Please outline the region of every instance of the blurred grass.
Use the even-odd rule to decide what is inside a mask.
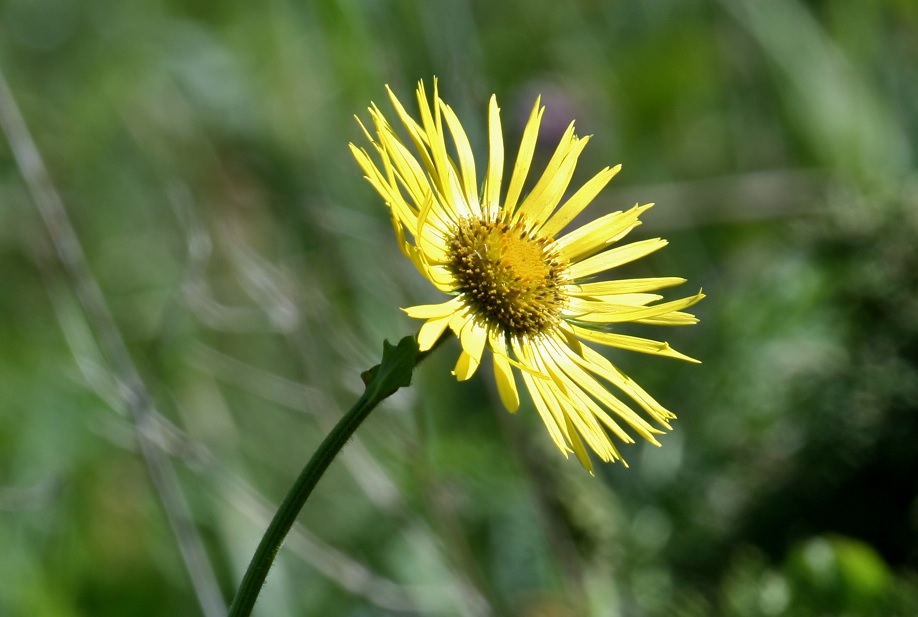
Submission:
[[[375,412],[321,485],[270,577],[257,610],[264,615],[912,615],[918,613],[918,421],[915,404],[918,379],[918,183],[914,174],[918,125],[918,8],[907,0],[724,2],[388,2],[242,3],[7,0],[0,4],[0,64],[74,224],[94,275],[159,414],[157,447],[169,458],[225,598],[229,598],[275,505],[321,437],[359,393],[359,372],[377,361],[383,338],[397,339],[417,328],[396,308],[437,298],[397,251],[384,207],[364,182],[345,145],[363,138],[352,117],[385,98],[385,82],[407,100],[417,80],[437,76],[484,157],[486,97],[496,92],[512,145],[536,94],[548,105],[543,148],[572,117],[593,137],[574,182],[620,161],[625,169],[592,207],[595,214],[654,200],[644,233],[668,237],[671,246],[631,274],[682,275],[710,296],[698,307],[702,325],[668,334],[671,344],[705,361],[700,368],[623,355],[612,359],[681,417],[661,449],[635,445],[624,452],[631,467],[604,467],[594,479],[557,455],[529,405],[514,417],[503,412],[488,378],[457,385],[449,375],[455,345],[423,366],[416,384]],[[114,368],[60,265],[5,140],[0,145],[0,503],[0,616],[201,615],[160,500],[151,486]]]

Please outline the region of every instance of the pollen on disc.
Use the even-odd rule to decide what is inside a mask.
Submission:
[[[456,226],[448,243],[449,266],[468,305],[481,319],[508,334],[518,336],[538,334],[549,330],[559,321],[565,298],[561,288],[566,279],[566,264],[559,259],[552,248],[552,240],[527,230],[523,221],[513,224],[499,220],[465,219]]]

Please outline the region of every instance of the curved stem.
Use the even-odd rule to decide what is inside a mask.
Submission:
[[[248,616],[251,612],[264,581],[280,547],[299,513],[318,481],[328,466],[355,430],[381,400],[370,400],[367,389],[361,397],[329,434],[304,468],[282,503],[262,539],[243,578],[238,591],[229,610],[229,617]]]
[[[410,336],[402,339],[396,347],[385,342],[382,362],[361,375],[367,387],[360,398],[326,437],[303,469],[281,504],[259,544],[230,607],[228,617],[245,617],[249,616],[279,549],[312,491],[328,467],[358,427],[378,404],[400,388],[409,385],[412,373],[417,364],[446,339],[445,335],[428,351],[419,353],[415,338]]]

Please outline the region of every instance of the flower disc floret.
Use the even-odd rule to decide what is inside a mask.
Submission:
[[[521,222],[512,223],[504,220],[463,219],[456,226],[447,244],[448,266],[456,281],[456,291],[463,297],[468,309],[489,325],[513,337],[532,336],[549,331],[560,321],[565,302],[566,263],[561,260],[554,249],[551,241],[532,232]]]

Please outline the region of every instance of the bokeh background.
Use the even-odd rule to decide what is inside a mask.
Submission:
[[[25,184],[9,138],[0,141],[0,615],[14,617],[221,615],[275,507],[319,440],[361,392],[360,372],[378,362],[383,339],[396,340],[418,329],[397,307],[439,299],[396,248],[385,208],[358,171],[346,143],[364,139],[354,120],[374,99],[388,111],[384,83],[409,102],[417,80],[439,76],[442,94],[460,114],[482,162],[486,153],[485,110],[491,92],[499,97],[510,151],[537,93],[548,107],[540,148],[542,162],[571,118],[592,138],[574,184],[617,162],[625,168],[590,208],[595,215],[656,201],[634,239],[664,235],[671,246],[623,272],[626,276],[685,276],[684,296],[704,288],[697,327],[652,332],[705,363],[698,365],[611,351],[612,359],[681,417],[660,448],[636,444],[622,450],[630,466],[602,466],[592,478],[554,448],[528,400],[515,417],[503,411],[487,371],[460,385],[448,374],[459,348],[453,341],[421,367],[413,384],[376,410],[319,486],[267,580],[257,615],[630,616],[912,616],[918,614],[918,271],[918,5],[910,0],[407,1],[3,0],[0,4],[0,66],[73,227],[62,224],[44,183],[37,198]]]

